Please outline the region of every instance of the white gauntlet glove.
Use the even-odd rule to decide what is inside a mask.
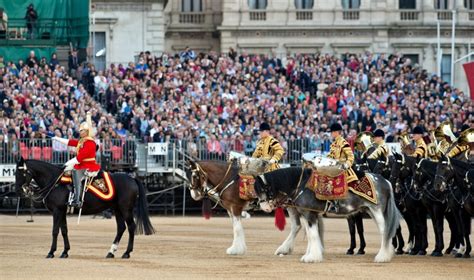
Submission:
[[[65,166],[64,172],[65,171],[69,171],[73,170],[75,165],[78,164],[79,164],[79,162],[75,156],[74,158],[73,158],[66,162],[64,166]]]
[[[65,145],[68,145],[69,140],[67,139],[62,138],[58,137],[54,136],[56,137],[52,137],[52,140],[59,142]]]

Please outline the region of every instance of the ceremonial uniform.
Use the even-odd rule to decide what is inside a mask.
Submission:
[[[267,168],[266,172],[275,170],[279,168],[278,161],[280,161],[285,153],[284,150],[277,139],[270,135],[263,137],[257,142],[256,148],[252,156],[254,158],[262,158],[270,160],[271,164]],[[260,128],[261,131],[270,130],[269,124],[263,123]]]
[[[382,140],[380,144],[373,144],[376,145],[376,149],[368,156],[368,159],[373,159],[386,160],[388,156],[389,152],[388,148],[384,141]]]
[[[452,158],[457,156],[466,151],[469,150],[469,145],[467,144],[461,144],[457,143],[447,154],[447,156]]]
[[[421,138],[415,141],[415,143],[416,147],[414,152],[408,155],[415,157],[420,158],[426,158],[427,156],[427,146],[423,139],[424,138]]]
[[[74,192],[74,200],[70,205],[77,207],[81,207],[82,205],[81,197],[82,193],[82,179],[85,175],[85,171],[92,172],[96,172],[101,169],[100,165],[96,161],[96,151],[97,145],[92,137],[94,134],[92,124],[91,116],[88,112],[86,122],[81,124],[79,130],[81,134],[81,138],[79,140],[71,139],[70,140],[57,137],[53,137],[53,139],[68,146],[76,147],[76,156],[65,163],[65,167],[64,171],[72,171],[73,181],[75,191]]]
[[[354,155],[352,150],[349,144],[343,137],[339,135],[330,146],[330,150],[328,156],[330,158],[337,160],[343,164],[344,164],[347,169],[345,171],[346,175],[347,183],[353,182],[358,180],[357,176],[351,167],[354,161]]]

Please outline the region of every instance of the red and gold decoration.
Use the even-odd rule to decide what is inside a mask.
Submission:
[[[309,186],[315,193],[317,199],[324,200],[330,200],[345,199],[347,196],[348,187],[347,186],[346,174],[345,172],[335,177],[332,177],[319,174],[313,171],[310,182]]]
[[[240,179],[239,182],[239,195],[242,200],[252,200],[256,198],[256,193],[254,187],[255,182],[255,178],[252,176],[239,174]]]

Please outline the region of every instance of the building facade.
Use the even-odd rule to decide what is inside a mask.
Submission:
[[[338,55],[368,51],[376,53],[402,53],[432,73],[440,72],[444,80],[451,81],[451,28],[454,9],[456,21],[454,60],[461,58],[474,50],[474,0],[468,0],[289,0],[175,0],[168,2],[165,8],[166,25],[165,30],[165,51],[175,52],[189,46],[196,51],[207,51],[211,50],[227,52],[229,48],[256,54],[275,54],[281,58],[289,54],[306,53],[330,53]],[[454,73],[454,84],[464,90],[467,90],[466,78],[461,65],[468,59],[455,64]],[[438,50],[437,27],[439,21],[440,27],[441,64],[437,63]]]
[[[165,0],[138,0],[134,1],[118,0],[91,0],[90,17],[90,29],[91,35],[90,39],[89,58],[100,70],[111,63],[120,63],[125,64],[133,60],[133,56],[137,55],[142,51],[147,50],[159,54],[164,51],[164,43],[165,25],[164,10]]]

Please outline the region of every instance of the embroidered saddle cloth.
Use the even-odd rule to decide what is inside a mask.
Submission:
[[[107,201],[112,199],[115,195],[115,187],[109,173],[104,171],[101,171],[93,178],[92,183],[87,186],[87,191],[89,191],[96,196],[101,199]],[[68,175],[63,175],[60,179],[60,183],[65,184],[71,184],[73,180],[72,181],[72,176]]]

